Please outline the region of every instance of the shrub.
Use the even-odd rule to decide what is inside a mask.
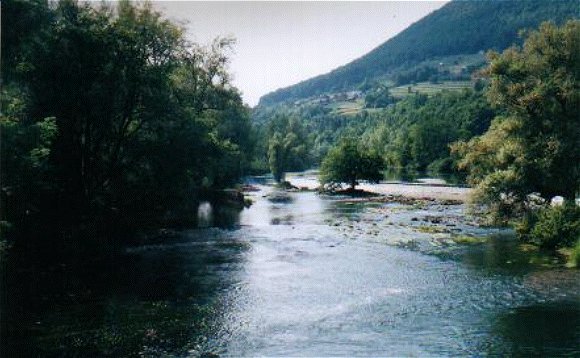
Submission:
[[[566,246],[572,246],[580,237],[580,207],[573,204],[567,204],[562,206],[549,207],[541,209],[535,213],[529,214],[521,220],[516,229],[519,235],[542,247],[551,249]]]
[[[577,268],[580,268],[580,240],[579,238],[576,242],[576,245],[574,246],[570,260],[573,266]]]
[[[526,212],[519,220],[515,222],[515,230],[519,238],[526,240],[529,239],[530,234],[538,220],[538,209]]]

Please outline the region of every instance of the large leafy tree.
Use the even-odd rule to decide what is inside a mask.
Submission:
[[[347,183],[353,191],[360,180],[367,180],[373,182],[377,182],[383,178],[382,170],[383,166],[383,161],[381,157],[374,152],[365,150],[355,139],[351,138],[345,137],[334,147],[329,151],[322,163],[320,174],[320,180],[322,184],[334,184]]]
[[[27,67],[20,73],[27,90],[29,115],[32,120],[49,116],[55,117],[58,133],[52,144],[50,158],[54,168],[55,181],[63,188],[56,197],[64,208],[71,208],[71,214],[83,213],[85,209],[101,206],[112,198],[113,191],[120,189],[130,176],[138,175],[147,176],[147,171],[141,170],[135,175],[135,169],[142,167],[145,154],[142,149],[145,143],[159,138],[156,133],[172,114],[169,76],[176,67],[183,46],[180,29],[163,19],[147,5],[136,7],[120,1],[115,12],[105,7],[96,8],[71,1],[60,1],[54,10],[52,24],[32,41]]]
[[[277,131],[270,139],[268,145],[268,160],[270,169],[272,174],[277,182],[281,182],[284,177],[286,154],[286,148],[284,147],[282,135]]]
[[[305,170],[310,163],[308,152],[310,144],[304,128],[299,120],[285,115],[280,115],[274,117],[270,123],[268,130],[270,133],[268,141],[267,156],[270,169],[276,181],[279,182],[283,180],[286,172],[290,171]]]
[[[237,179],[251,154],[249,111],[242,102],[238,91],[230,85],[227,65],[232,39],[219,39],[209,46],[200,46],[186,42],[182,29],[164,18],[147,3],[138,5],[123,0],[113,7],[63,0],[49,5],[42,1],[8,0],[1,7],[9,14],[2,23],[2,31],[6,29],[7,41],[2,44],[2,61],[10,68],[3,72],[2,115],[0,122],[3,130],[2,175],[2,200],[10,221],[29,228],[40,227],[39,221],[59,231],[61,227],[86,223],[117,221],[136,223],[160,217],[189,200],[193,202],[202,189],[222,187]],[[12,26],[26,31],[12,31]]]
[[[490,53],[491,63],[487,70],[490,80],[488,95],[489,101],[504,113],[495,118],[488,132],[467,142],[461,142],[453,148],[461,156],[460,167],[468,171],[470,182],[476,186],[479,199],[492,205],[507,218],[526,210],[529,194],[536,193],[547,200],[559,194],[569,201],[574,199],[580,187],[580,86],[578,81],[580,76],[580,21],[570,21],[560,28],[551,23],[543,23],[538,30],[530,33],[522,47],[513,47],[500,54]]]

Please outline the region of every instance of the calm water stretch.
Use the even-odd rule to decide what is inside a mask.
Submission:
[[[505,355],[580,356],[580,272],[562,267],[555,258],[518,244],[510,231],[479,227],[464,215],[464,206],[430,202],[390,203],[353,201],[306,192],[279,194],[283,200],[271,200],[274,189],[270,185],[257,184],[258,191],[250,193],[255,204],[239,213],[219,210],[208,203],[201,204],[198,214],[203,228],[167,234],[158,244],[129,247],[122,259],[64,264],[44,271],[10,262],[4,293],[2,350],[6,356],[95,356],[161,356],[460,356]]]

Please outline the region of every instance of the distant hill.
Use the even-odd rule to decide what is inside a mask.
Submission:
[[[518,34],[520,30],[537,28],[541,22],[550,20],[560,24],[571,18],[578,18],[580,11],[580,3],[575,0],[565,1],[535,0],[513,1],[453,1],[415,23],[396,36],[362,57],[332,71],[286,88],[279,89],[260,98],[260,105],[273,105],[280,102],[293,101],[326,93],[352,90],[370,81],[394,75],[398,71],[404,71],[424,61],[441,57],[465,54],[473,54],[490,49],[502,50],[520,41]]]

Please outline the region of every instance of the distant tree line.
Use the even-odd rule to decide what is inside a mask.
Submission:
[[[467,140],[486,131],[497,111],[491,107],[484,96],[484,92],[468,89],[457,91],[444,91],[432,96],[413,94],[397,102],[390,95],[388,88],[384,87],[372,92],[372,98],[365,103],[366,108],[353,115],[341,115],[321,105],[283,106],[259,108],[254,111],[254,118],[257,123],[261,123],[264,116],[272,116],[273,122],[264,126],[273,126],[275,122],[286,116],[291,116],[296,126],[303,127],[305,133],[303,145],[308,155],[302,158],[302,166],[293,166],[293,170],[321,165],[322,161],[330,149],[344,137],[355,137],[365,143],[365,147],[371,149],[385,159],[385,165],[391,168],[399,168],[411,171],[458,172],[455,165],[458,158],[452,154],[449,145],[458,140]],[[268,158],[267,150],[263,149],[264,157]]]
[[[409,69],[397,71],[391,77],[393,83],[397,86],[408,84],[413,84],[421,82],[428,82],[435,84],[445,81],[467,81],[471,80],[474,73],[479,69],[485,65],[485,62],[480,65],[470,65],[466,66],[456,73],[451,72],[448,68],[441,69],[437,67],[429,65],[417,66],[413,66]]]
[[[412,95],[401,101],[394,106],[377,115],[381,117],[374,129],[365,133],[368,142],[382,154],[390,166],[419,171],[431,170],[437,172],[453,172],[455,158],[451,155],[449,144],[459,140],[464,140],[485,132],[495,114],[484,98],[483,93],[467,89],[453,92],[443,92],[430,97],[419,94]]]

